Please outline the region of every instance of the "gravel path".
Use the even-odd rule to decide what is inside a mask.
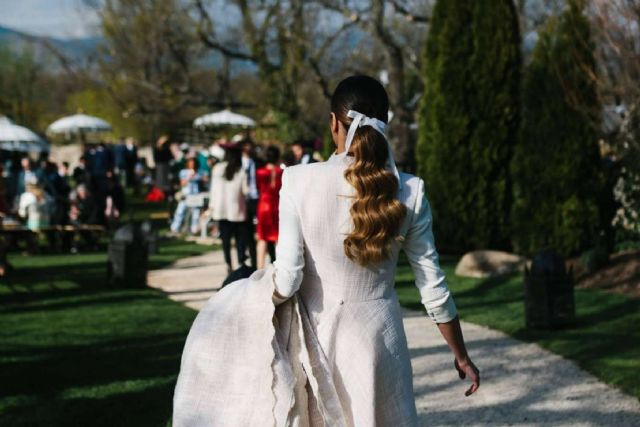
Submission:
[[[482,385],[477,393],[468,398],[463,395],[469,383],[458,380],[449,351],[434,324],[419,312],[405,311],[404,321],[414,370],[414,386],[421,425],[428,426],[629,426],[640,427],[640,401],[600,382],[596,378],[577,367],[574,363],[532,344],[521,342],[498,332],[470,323],[462,322],[463,331],[472,358],[481,371]],[[166,269],[149,271],[149,284],[167,293],[169,297],[197,310],[215,293],[226,275],[226,268],[220,250],[199,256],[183,259]]]

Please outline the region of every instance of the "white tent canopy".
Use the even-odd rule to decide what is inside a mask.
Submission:
[[[84,114],[75,114],[75,115],[64,117],[53,122],[47,129],[47,133],[62,134],[67,134],[83,132],[90,132],[111,131],[112,127],[109,123],[102,119]]]
[[[11,151],[32,152],[49,152],[49,145],[37,134],[25,127],[14,124],[12,121],[5,117],[0,117],[0,149]]]
[[[252,119],[246,116],[238,114],[227,109],[221,111],[204,115],[199,117],[194,120],[194,127],[202,128],[209,126],[234,126],[246,128],[256,126],[256,122]]]

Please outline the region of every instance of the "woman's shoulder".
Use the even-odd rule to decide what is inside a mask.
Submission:
[[[301,194],[305,194],[316,185],[319,183],[326,183],[329,176],[327,173],[326,162],[318,162],[318,163],[294,165],[283,168],[281,174],[282,186],[283,190],[289,193],[298,192]]]
[[[289,175],[303,176],[304,175],[312,175],[326,171],[335,166],[335,164],[325,161],[323,162],[318,162],[303,164],[289,166],[283,169],[283,172]]]
[[[411,189],[416,189],[420,186],[424,185],[423,179],[415,175],[408,173],[404,172],[400,172],[400,181],[403,188],[408,187]]]
[[[426,195],[426,185],[424,180],[418,176],[408,173],[400,172],[400,181],[402,184],[401,189],[399,192],[399,200],[410,207],[415,207],[419,199]]]

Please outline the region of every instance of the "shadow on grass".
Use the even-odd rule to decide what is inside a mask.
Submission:
[[[173,390],[186,334],[194,313],[180,306],[180,314],[158,307],[158,312],[168,316],[167,320],[177,322],[172,328],[159,327],[160,333],[153,333],[153,327],[143,326],[133,334],[130,326],[115,322],[109,327],[88,324],[86,319],[78,318],[84,324],[77,332],[57,330],[58,338],[49,337],[50,342],[38,343],[39,333],[35,332],[32,340],[20,339],[8,344],[0,353],[0,425],[20,426],[25,425],[59,426],[80,425],[111,425],[152,426],[165,424],[171,415]],[[143,315],[131,320],[145,324],[148,319]],[[61,319],[60,323],[68,323],[68,319]],[[173,329],[169,334],[162,330]],[[107,319],[97,319],[100,324]]]
[[[9,426],[70,426],[74,425],[101,426],[152,426],[165,425],[170,418],[172,409],[171,403],[183,340],[179,337],[163,345],[153,344],[145,348],[125,346],[116,351],[90,351],[85,354],[67,354],[46,358],[36,362],[7,366],[13,370],[10,377],[3,376],[3,382],[20,385],[6,391],[16,396],[30,396],[30,402],[3,407],[0,424]],[[164,359],[157,359],[158,354],[163,355]],[[38,393],[34,393],[34,388],[39,389]],[[46,386],[42,387],[44,377]]]
[[[146,288],[123,289],[110,287],[106,279],[106,253],[62,256],[12,257],[16,270],[10,278],[0,283],[0,425],[23,426],[113,425],[147,426],[166,425],[172,411],[172,397],[184,341],[196,313],[168,299],[158,291]],[[176,241],[162,242],[161,252],[151,258],[153,266],[164,266],[184,256],[200,254],[212,248]]]
[[[46,348],[18,346],[1,352],[2,357],[11,360],[3,363],[3,386],[0,392],[0,397],[16,394],[23,394],[33,392],[37,385],[37,394],[44,396],[55,396],[71,388],[91,386],[99,386],[111,383],[138,380],[151,377],[163,377],[175,375],[185,337],[181,334],[159,334],[147,336],[123,339],[103,340],[101,336],[97,336],[97,342],[80,345],[64,345]],[[136,357],[132,358],[131,353],[135,353]],[[41,381],[46,378],[46,382]]]
[[[84,309],[88,308],[94,305],[100,306],[106,304],[132,303],[136,301],[143,301],[156,296],[151,296],[145,293],[144,294],[136,295],[129,292],[118,294],[97,291],[93,294],[89,294],[85,292],[80,293],[68,292],[63,291],[64,297],[59,301],[43,301],[41,297],[32,299],[33,303],[25,306],[12,305],[0,308],[0,313],[10,314],[11,313],[22,314],[30,312],[43,311],[65,310],[80,307]],[[58,292],[56,296],[62,296]],[[67,298],[74,296],[76,298]],[[161,299],[161,296],[156,297]]]

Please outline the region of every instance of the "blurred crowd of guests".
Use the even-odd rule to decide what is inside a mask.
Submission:
[[[173,214],[170,227],[172,233],[207,234],[211,225],[213,234],[221,239],[225,261],[230,273],[234,268],[231,256],[231,241],[235,241],[238,263],[244,266],[249,259],[252,268],[263,268],[268,254],[272,263],[275,259],[275,245],[278,239],[278,214],[279,194],[283,169],[292,165],[314,162],[311,146],[302,142],[296,142],[283,154],[277,146],[258,146],[247,136],[239,135],[230,140],[217,140],[206,150],[194,151],[187,145],[170,144],[167,139],[159,139],[154,156],[156,167],[156,184],[160,190],[167,190],[171,184],[170,176],[172,168],[178,178],[179,188],[174,194],[177,204]],[[181,165],[178,171],[176,165]]]
[[[283,154],[278,147],[257,145],[248,135],[240,134],[231,140],[223,139],[215,141],[207,147],[196,148],[188,144],[172,142],[167,136],[161,136],[153,146],[153,170],[149,166],[144,156],[139,155],[136,141],[132,138],[121,139],[118,143],[103,143],[85,146],[82,154],[72,169],[67,161],[57,163],[45,155],[36,161],[26,156],[7,156],[0,166],[0,214],[4,224],[19,225],[33,231],[49,231],[68,226],[92,226],[115,227],[123,217],[127,206],[125,189],[130,189],[130,193],[143,196],[147,202],[168,202],[171,207],[170,228],[172,234],[213,235],[221,239],[228,268],[232,270],[231,241],[235,240],[238,261],[244,265],[248,258],[253,268],[263,268],[267,254],[275,261],[275,245],[278,239],[278,197],[283,169],[292,165],[314,162],[312,146],[302,142],[293,143]],[[91,233],[85,232],[82,240],[89,246],[96,246]],[[77,250],[70,241],[63,241],[64,249]]]
[[[46,155],[35,161],[28,156],[7,156],[1,165],[0,194],[0,216],[5,225],[23,225],[30,230],[50,232],[58,227],[87,225],[106,226],[117,223],[125,209],[125,187],[137,188],[139,181],[135,171],[140,167],[135,139],[127,138],[116,144],[103,143],[93,146],[87,146],[72,171],[68,162],[55,163]],[[90,233],[83,233],[84,240],[90,245],[96,245]],[[67,238],[63,243],[66,249],[77,250]],[[47,236],[52,240],[54,232]]]

